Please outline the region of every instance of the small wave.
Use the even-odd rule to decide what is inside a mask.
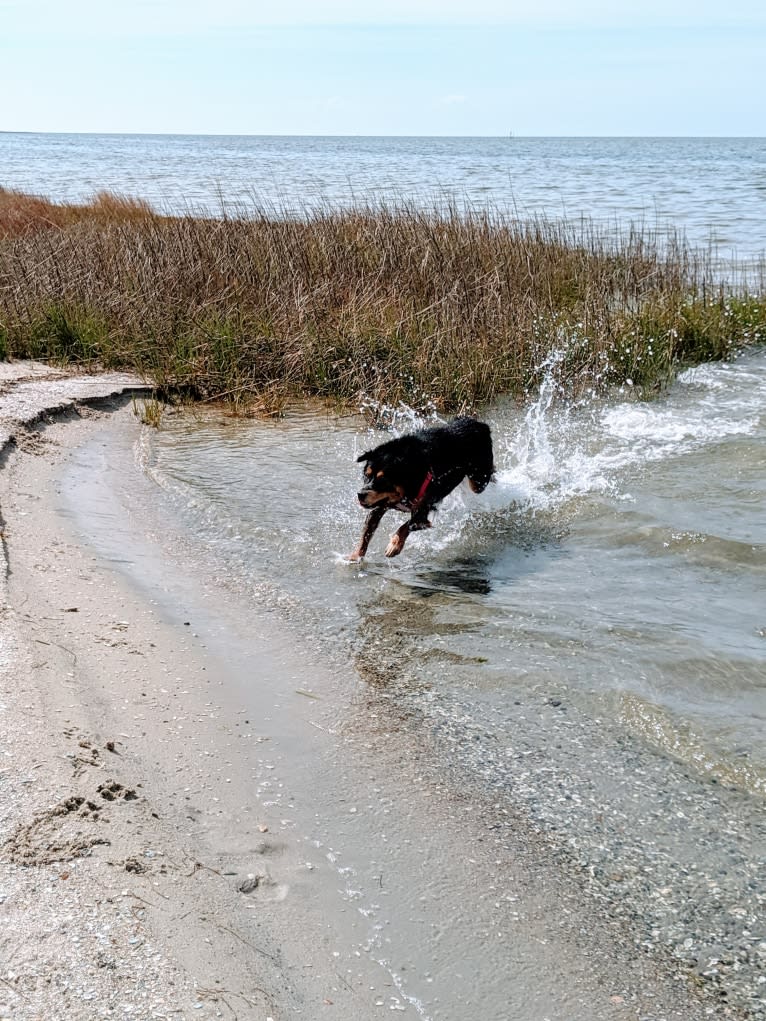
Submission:
[[[706,407],[689,408],[682,412],[677,408],[630,405],[620,405],[604,415],[602,423],[604,430],[604,456],[611,454],[615,465],[630,465],[643,461],[650,462],[690,451],[701,446],[717,443],[725,437],[750,434],[757,428],[758,420],[756,416],[736,417],[726,414],[716,414]],[[611,452],[608,443],[613,440]]]
[[[685,764],[703,777],[751,793],[759,795],[766,793],[766,772],[762,765],[752,762],[729,751],[717,749],[688,722],[676,720],[670,711],[635,694],[623,693],[620,715],[621,720],[627,729],[638,735],[649,745]]]

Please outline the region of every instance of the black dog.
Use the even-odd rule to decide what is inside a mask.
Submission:
[[[364,557],[370,541],[386,511],[392,509],[411,514],[410,519],[394,533],[385,552],[387,558],[399,555],[410,532],[430,528],[429,513],[467,476],[472,491],[481,493],[493,478],[494,470],[491,434],[487,424],[462,416],[444,426],[423,429],[391,440],[361,455],[357,460],[365,463],[365,486],[358,494],[360,505],[372,509],[366,520],[359,546],[348,558],[354,562]]]

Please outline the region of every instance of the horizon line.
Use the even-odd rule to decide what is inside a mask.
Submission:
[[[535,139],[611,139],[618,140],[641,139],[680,139],[699,140],[722,139],[765,139],[765,134],[684,134],[670,133],[648,134],[615,134],[593,133],[561,134],[517,134],[513,132],[493,134],[434,134],[411,132],[401,134],[389,133],[322,133],[318,134],[307,132],[236,132],[174,131],[64,130],[0,129],[0,135],[66,135],[132,137],[196,137],[219,138],[312,138],[343,139],[366,138],[394,139],[417,138],[448,139],[505,139],[509,141]]]

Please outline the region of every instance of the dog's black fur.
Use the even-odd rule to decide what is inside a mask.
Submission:
[[[386,550],[386,557],[393,557],[401,552],[410,532],[432,527],[428,515],[467,476],[472,491],[479,493],[484,490],[494,475],[493,451],[490,429],[486,424],[467,417],[459,417],[444,426],[427,428],[393,439],[360,455],[357,461],[365,463],[365,485],[358,493],[359,504],[370,509],[358,547],[348,558],[355,561],[364,558],[371,539],[386,511],[393,508],[410,514],[410,519],[394,533]]]

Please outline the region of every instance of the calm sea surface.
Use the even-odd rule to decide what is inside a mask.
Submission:
[[[584,216],[611,223],[635,221],[684,229],[693,243],[715,243],[723,256],[753,257],[766,248],[766,138],[485,138],[102,135],[0,133],[0,185],[47,194],[57,199],[81,200],[104,188],[140,196],[169,211],[193,207],[217,212],[224,205],[263,203],[304,209],[322,202],[341,204],[370,199],[431,205],[447,201],[516,211],[523,217],[538,215],[575,219]]]

